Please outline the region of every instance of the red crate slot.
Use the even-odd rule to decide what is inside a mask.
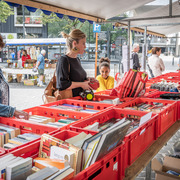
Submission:
[[[177,119],[177,102],[170,100],[153,99],[147,98],[137,98],[133,100],[122,104],[117,105],[116,107],[122,108],[135,106],[141,103],[152,104],[155,102],[162,103],[163,103],[164,106],[168,105],[167,107],[160,111],[159,116],[160,114],[160,119],[158,123],[158,137],[162,135],[170,126],[174,124]]]
[[[119,179],[119,180],[123,179],[124,175],[125,168],[122,161],[123,159],[123,151],[125,147],[124,144],[122,144],[109,153],[102,159],[98,161],[84,170],[77,174],[73,179],[83,180],[92,179],[104,179],[102,178],[108,179],[106,178],[113,179]],[[39,149],[40,145],[40,141],[38,141],[27,145],[11,152],[13,154],[16,156],[19,156],[24,158],[31,157],[33,158],[38,157]],[[67,130],[56,133],[53,136],[62,140],[65,140],[74,136],[78,134],[77,132],[74,132]]]
[[[82,101],[70,99],[63,99],[65,100],[60,100],[55,102],[43,105],[41,106],[44,107],[48,107],[54,109],[56,109],[49,106],[58,105],[67,104],[71,105],[80,106],[84,109],[88,109],[97,110],[99,111],[107,108],[112,106],[112,104],[99,103],[95,103],[90,101]],[[60,108],[59,110],[61,110]]]
[[[124,164],[126,168],[129,165],[139,156],[157,139],[158,133],[158,124],[159,116],[154,114],[153,113],[153,117],[149,121],[138,128],[134,130],[129,134],[125,136],[125,144],[127,152],[126,151],[126,157],[124,160]],[[83,128],[96,122],[103,123],[111,119],[112,118],[121,119],[125,117],[129,117],[129,115],[141,117],[148,113],[147,112],[135,111],[128,110],[124,109],[113,108],[107,110],[103,112],[88,118],[80,122],[75,123],[72,127],[71,125],[71,130],[77,131],[81,129],[81,131],[85,130]],[[134,151],[134,149],[137,145],[137,150]],[[91,131],[94,132],[95,134],[95,131]],[[129,153],[131,154],[127,154],[127,153]]]
[[[51,134],[51,135],[57,132],[58,130],[58,128],[45,126],[44,124],[39,124],[32,122],[31,122],[27,120],[20,120],[12,118],[10,118],[0,117],[0,123],[10,126],[15,127],[20,129],[20,134],[29,133],[41,134],[46,133]],[[17,146],[17,147],[10,149],[8,149],[0,148],[0,156],[12,151],[19,148],[23,146],[31,143],[38,140],[38,139],[31,141],[25,144]]]
[[[70,111],[64,110],[53,108],[51,108],[43,106],[39,106],[31,108],[23,110],[27,112],[31,115],[36,115],[48,117],[55,118],[56,123],[59,119],[73,118],[71,119],[78,119],[80,120],[86,117],[90,116],[90,114],[76,111]],[[68,124],[60,129],[64,130],[62,129],[68,129],[70,125],[71,124]]]

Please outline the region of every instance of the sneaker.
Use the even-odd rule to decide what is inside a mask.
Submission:
[[[40,85],[38,82],[37,84],[38,88]]]
[[[39,87],[45,87],[45,85],[43,84],[39,84]]]

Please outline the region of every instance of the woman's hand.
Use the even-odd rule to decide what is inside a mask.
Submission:
[[[90,81],[86,81],[81,83],[81,89],[82,87],[85,91],[87,89],[88,90],[92,89],[89,85]]]
[[[26,112],[19,110],[15,110],[14,115],[16,118],[28,120],[29,118],[29,114]]]

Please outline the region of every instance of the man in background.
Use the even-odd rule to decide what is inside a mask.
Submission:
[[[133,62],[133,69],[136,70],[140,70],[141,67],[139,61],[138,53],[140,49],[139,46],[139,44],[135,43],[133,46],[132,58]]]
[[[43,85],[44,73],[45,59],[44,59],[46,52],[45,50],[42,50],[40,55],[38,56],[37,61],[36,69],[38,69],[39,78],[39,82],[38,82],[37,86],[41,87],[45,87],[44,83]]]

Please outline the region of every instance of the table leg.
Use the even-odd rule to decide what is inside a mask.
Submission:
[[[146,180],[151,180],[151,160],[146,167]]]

